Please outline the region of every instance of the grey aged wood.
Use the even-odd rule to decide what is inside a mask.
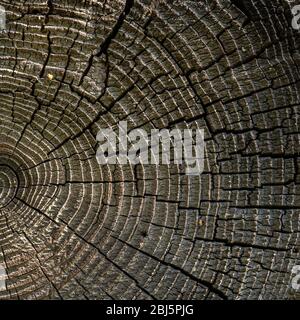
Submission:
[[[290,1],[247,0],[242,1],[216,0],[207,1],[93,0],[38,0],[18,1],[0,0],[7,13],[7,32],[0,35],[0,259],[7,272],[6,290],[0,291],[0,298],[23,299],[288,299],[300,298],[291,286],[293,276],[290,271],[299,262],[299,173],[299,32],[291,28],[291,8],[296,2]],[[127,120],[131,129],[139,127],[148,130],[155,128],[201,128],[205,129],[206,145],[205,171],[201,176],[187,177],[180,166],[98,166],[95,156],[97,147],[96,136],[100,128],[115,127],[120,120]]]

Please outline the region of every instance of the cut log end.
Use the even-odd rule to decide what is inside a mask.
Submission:
[[[44,1],[0,1],[6,12],[6,30],[0,34],[0,263],[7,279],[0,289],[0,299],[285,299],[299,299],[299,292],[293,288],[293,266],[300,265],[299,218],[300,212],[299,185],[300,181],[299,138],[299,32],[291,27],[293,1],[218,1],[152,1],[146,0]],[[120,121],[127,121],[130,130],[141,128],[148,132],[152,129],[196,128],[205,130],[205,168],[201,176],[187,176],[180,165],[99,165],[96,158],[97,134],[101,128],[115,128]]]

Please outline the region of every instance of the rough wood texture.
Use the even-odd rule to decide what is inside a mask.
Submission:
[[[242,1],[216,0],[207,1],[93,0],[38,0],[18,1],[0,0],[7,11],[7,34],[0,34],[0,249],[0,261],[7,273],[6,290],[0,292],[0,298],[23,299],[155,299],[294,299],[298,295],[291,287],[291,268],[299,262],[299,173],[299,32],[291,29],[291,1],[247,0]],[[199,177],[187,177],[179,166],[99,166],[95,159],[97,133],[100,128],[113,127],[121,120],[127,120],[132,128],[185,128],[189,125],[205,129],[206,143],[205,172]]]

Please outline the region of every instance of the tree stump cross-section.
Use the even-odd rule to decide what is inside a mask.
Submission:
[[[300,232],[299,87],[299,31],[292,28],[292,9],[297,1],[163,0],[0,0],[0,5],[5,9],[6,27],[0,35],[0,265],[6,275],[5,286],[1,285],[0,299],[298,299],[300,294],[293,287],[293,267],[300,264]],[[117,127],[119,121],[127,121],[130,130],[141,128],[149,132],[153,129],[203,129],[205,133],[205,169],[200,176],[187,176],[180,165],[98,165],[96,157],[98,144],[96,137],[100,129]]]

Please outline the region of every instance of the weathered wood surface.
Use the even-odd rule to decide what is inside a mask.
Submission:
[[[7,34],[0,34],[0,248],[0,261],[7,273],[6,290],[0,291],[0,298],[25,299],[125,299],[294,299],[298,295],[291,287],[293,265],[299,264],[299,181],[299,33],[290,27],[292,1],[266,0],[223,1],[78,0],[38,0],[20,1],[0,0],[7,11]],[[114,126],[121,120],[127,120],[132,128],[184,128],[189,124],[205,129],[206,143],[205,172],[199,177],[187,177],[179,166],[99,166],[95,159],[97,131],[101,128]]]

